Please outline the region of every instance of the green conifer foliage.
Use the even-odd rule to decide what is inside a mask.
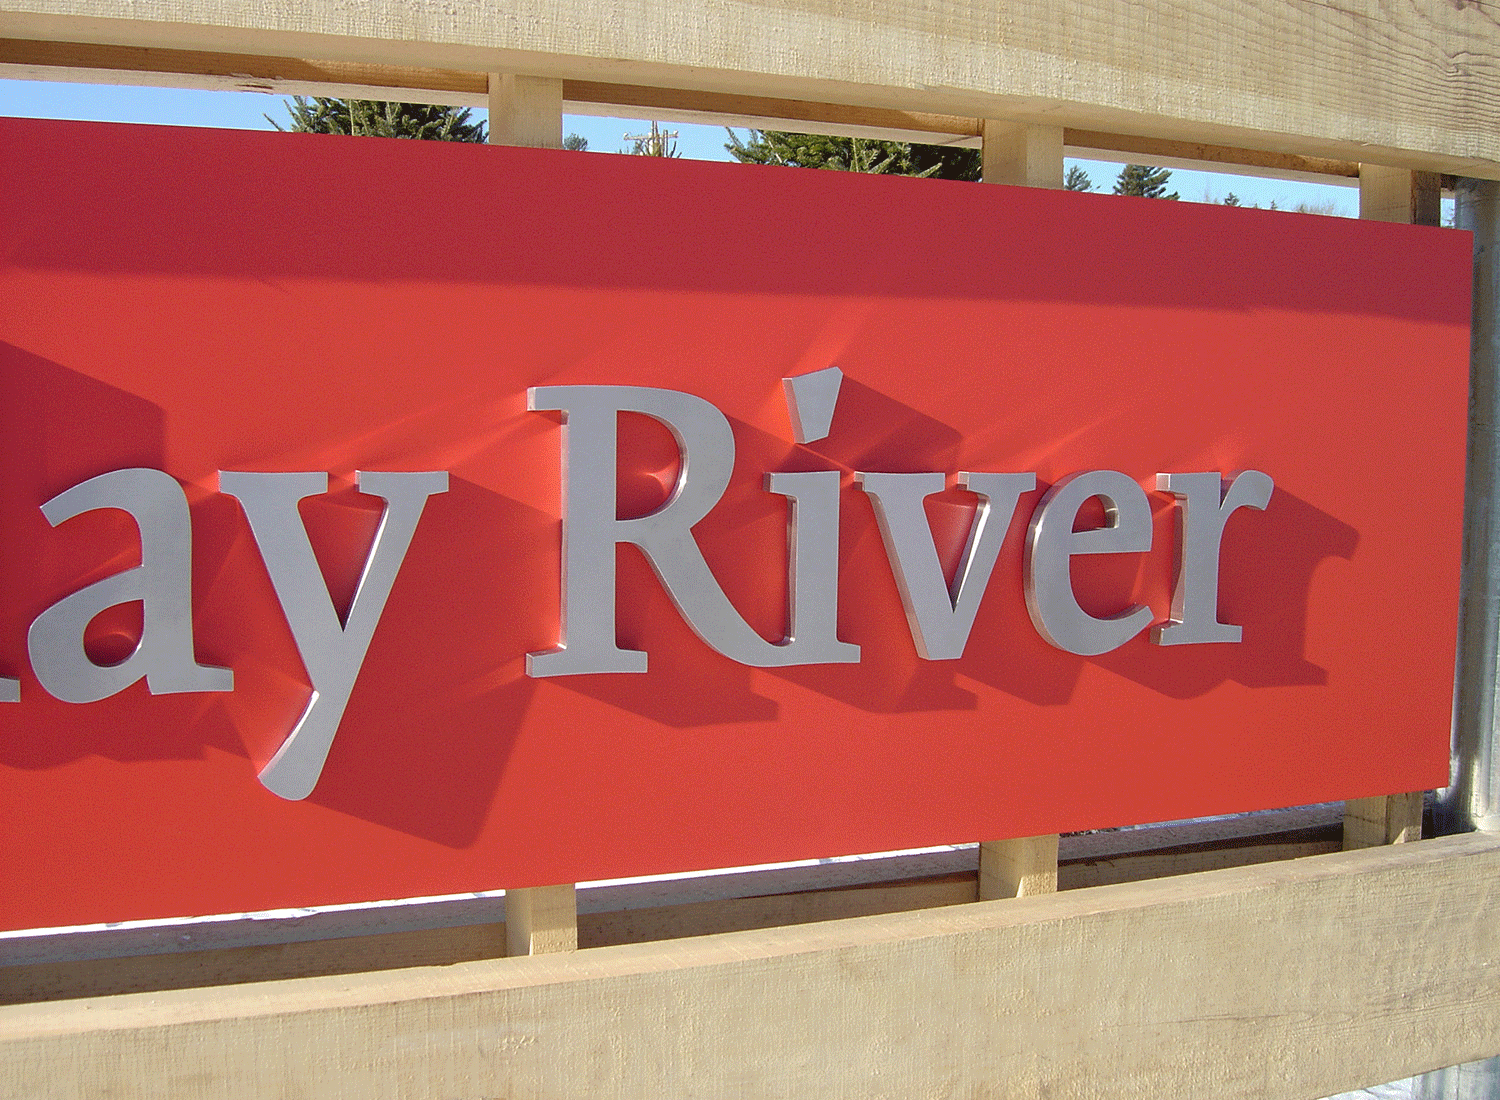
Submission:
[[[1093,190],[1093,184],[1091,178],[1086,171],[1077,165],[1068,167],[1064,183],[1064,190],[1088,192]]]
[[[742,140],[731,131],[725,149],[739,162],[975,181],[980,178],[981,160],[979,151],[870,139],[752,130],[749,141]]]
[[[1181,196],[1176,192],[1166,194],[1166,186],[1171,174],[1170,170],[1151,166],[1129,164],[1123,167],[1113,187],[1113,194],[1177,200]]]
[[[296,95],[286,106],[290,117],[287,127],[265,115],[276,129],[288,132],[302,132],[482,143],[486,141],[485,122],[469,123],[470,110],[466,108],[432,105],[318,97],[307,98]]]

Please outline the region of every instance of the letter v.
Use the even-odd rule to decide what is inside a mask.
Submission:
[[[952,587],[946,583],[923,505],[924,498],[945,488],[942,473],[855,473],[856,484],[869,495],[919,656],[929,660],[957,659],[963,654],[980,602],[1021,495],[1036,488],[1034,473],[958,473],[958,484],[977,494],[980,499]]]
[[[360,491],[384,498],[386,505],[345,622],[340,623],[297,507],[300,499],[327,492],[327,474],[319,472],[261,473],[219,472],[220,491],[239,499],[311,682],[312,694],[302,715],[276,754],[258,775],[264,787],[288,801],[306,798],[316,785],[380,617],[429,496],[448,491],[448,472],[357,472],[355,481]]]

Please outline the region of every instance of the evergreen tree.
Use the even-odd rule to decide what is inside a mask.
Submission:
[[[1170,170],[1142,165],[1128,164],[1122,168],[1113,188],[1113,194],[1177,200],[1180,196],[1176,191],[1166,195],[1166,186],[1171,174]]]
[[[731,131],[725,149],[740,162],[975,181],[980,178],[981,158],[979,151],[879,140],[752,130],[749,141],[743,141]]]
[[[1071,191],[1089,192],[1093,190],[1093,183],[1087,172],[1076,164],[1068,168],[1063,189]]]
[[[1242,202],[1235,193],[1229,192],[1223,201],[1223,205],[1235,207],[1241,206]]]
[[[569,133],[564,137],[562,146],[565,150],[576,151],[586,151],[588,148],[588,142],[586,138],[579,134],[575,133]]]
[[[264,116],[277,129],[286,132],[304,132],[482,143],[486,141],[485,122],[469,123],[469,108],[337,98],[295,96],[285,104],[290,116],[289,125],[283,126],[269,116]]]

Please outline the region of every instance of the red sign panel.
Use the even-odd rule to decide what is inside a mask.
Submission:
[[[0,610],[0,927],[17,928],[418,896],[1028,835],[1429,788],[1446,782],[1464,459],[1470,240],[1455,232],[1164,202],[856,175],[487,147],[14,121],[2,123]]]

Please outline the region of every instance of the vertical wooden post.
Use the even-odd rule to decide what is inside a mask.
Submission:
[[[506,935],[508,956],[529,955],[578,950],[576,892],[574,884],[506,890]]]
[[[982,843],[980,847],[978,893],[979,901],[1052,893],[1057,891],[1059,837],[1055,834]]]
[[[1421,838],[1423,792],[1413,792],[1392,796],[1379,796],[1345,801],[1343,848],[1349,850],[1417,840]]]
[[[984,120],[982,143],[982,176],[983,182],[1060,189],[1064,184],[1063,130],[1059,127],[992,120]],[[1051,893],[1057,890],[1058,836],[1050,835],[985,842],[980,844],[978,886],[979,901]]]
[[[1063,146],[1063,129],[1059,127],[985,120],[983,124],[982,149],[982,178],[984,182],[1061,189],[1064,181]]]
[[[1412,171],[1375,165],[1360,164],[1360,219],[1437,226],[1440,221],[1440,178],[1436,173]]]
[[[562,148],[562,83],[560,79],[496,73],[489,73],[489,143],[540,148]],[[552,886],[506,890],[506,953],[508,957],[577,950],[576,888],[572,883]]]
[[[1437,174],[1376,165],[1360,164],[1360,219],[1435,226],[1440,223],[1441,180]],[[1423,791],[1402,794],[1347,800],[1345,806],[1343,848],[1349,850],[1421,839],[1423,808]]]
[[[493,73],[489,76],[489,143],[540,148],[562,148],[562,83],[561,79]]]

